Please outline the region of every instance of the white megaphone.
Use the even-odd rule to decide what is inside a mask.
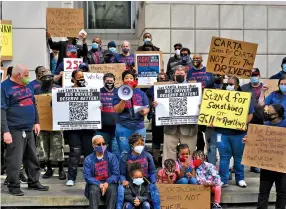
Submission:
[[[133,95],[133,89],[128,85],[121,85],[123,86],[119,87],[118,91],[118,95],[121,100],[129,100]]]

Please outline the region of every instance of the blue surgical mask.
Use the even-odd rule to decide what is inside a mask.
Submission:
[[[148,40],[149,41],[151,42],[151,39],[149,38],[145,38],[144,41],[145,44]]]
[[[279,85],[279,87],[283,94],[286,94],[286,85]]]
[[[286,63],[282,65],[284,73],[285,72],[286,72]]]
[[[251,83],[259,83],[259,79],[258,76],[255,76],[251,77]]]
[[[92,49],[98,49],[99,46],[98,43],[92,43]]]
[[[235,90],[235,89],[234,85],[230,86],[232,85],[227,85],[226,90],[231,91]]]
[[[113,53],[117,52],[116,51],[116,48],[114,47],[110,47],[109,50]]]
[[[139,186],[144,182],[143,178],[135,178],[137,179],[133,179],[133,183]]]

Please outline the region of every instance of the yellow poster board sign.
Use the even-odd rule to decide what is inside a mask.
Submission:
[[[1,60],[12,60],[13,56],[13,34],[12,25],[12,21],[8,20],[0,20],[1,33],[0,34],[0,50]]]
[[[247,141],[246,141],[243,155],[242,164],[250,166],[253,166],[264,169],[284,173],[286,173],[286,128],[280,127],[269,126],[249,124],[247,136]]]
[[[200,109],[200,114],[198,120],[198,125],[205,125],[209,126],[241,130],[246,130],[250,103],[251,101],[251,93],[248,92],[230,91],[214,89],[205,89],[203,93],[202,102]]]

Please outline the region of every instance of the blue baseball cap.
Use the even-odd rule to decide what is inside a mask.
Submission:
[[[88,64],[87,64],[84,62],[83,62],[79,65],[79,69],[84,69],[88,70]]]

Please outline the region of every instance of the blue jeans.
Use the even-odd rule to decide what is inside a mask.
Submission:
[[[215,166],[216,166],[216,161],[217,161],[216,157],[217,153],[216,148],[217,150],[217,134],[214,130],[210,138],[207,139],[207,161]]]
[[[196,178],[192,177],[188,179],[189,178],[183,177],[177,181],[176,184],[197,184],[197,182]]]
[[[144,202],[140,205],[140,209],[151,209],[151,207],[149,203],[149,202],[146,201]],[[126,202],[125,209],[135,209],[135,206],[129,202],[127,204]],[[138,206],[137,208],[139,208]]]
[[[219,151],[220,157],[220,163],[219,172],[221,179],[223,183],[228,184],[229,170],[229,166],[231,157],[233,156],[234,160],[235,178],[237,184],[240,180],[244,180],[244,165],[241,164],[243,153],[244,148],[244,144],[242,141],[242,139],[245,134],[237,135],[226,135],[222,134],[221,136],[221,140],[217,140],[217,146]],[[218,136],[218,132],[216,135]]]
[[[141,135],[144,139],[144,143],[145,143],[146,137],[146,129],[144,128],[136,130],[129,129],[124,127],[119,124],[116,124],[116,128],[115,135],[117,142],[119,150],[120,155],[122,155],[122,153],[126,153],[130,151],[130,147],[128,142],[129,140],[129,138],[132,134],[137,133]]]

